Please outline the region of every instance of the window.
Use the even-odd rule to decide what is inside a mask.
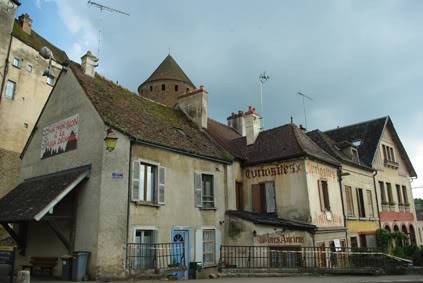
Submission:
[[[214,265],[216,256],[215,254],[216,252],[216,234],[214,229],[204,229],[203,232],[203,265],[205,266]]]
[[[160,166],[150,164],[138,161],[134,161],[133,170],[132,198],[135,201],[150,202],[155,203],[164,204],[165,184],[165,168]]]
[[[396,187],[397,196],[398,204],[401,205],[403,204],[402,193],[402,191],[400,185],[397,184]]]
[[[374,216],[373,199],[371,190],[367,190],[367,205],[369,217],[374,217]]]
[[[161,87],[162,91],[165,91],[165,84],[162,84]]]
[[[382,204],[386,204],[388,203],[386,199],[385,189],[384,184],[384,182],[380,181],[379,180],[379,185],[381,197],[381,200]]]
[[[382,145],[383,155],[385,162],[387,161],[396,162],[394,152],[393,147],[385,145]]]
[[[403,199],[403,203],[406,205],[409,205],[408,198],[408,196],[406,186],[402,186]]]
[[[351,149],[352,151],[352,159],[353,161],[358,163],[359,161],[359,157],[357,149],[353,148]]]
[[[14,57],[13,60],[12,64],[14,67],[21,68],[21,61],[22,63],[21,59],[20,59],[16,57]]]
[[[358,209],[359,213],[359,217],[366,217],[365,212],[365,204],[364,199],[363,190],[359,188],[357,188],[356,191],[357,197]]]
[[[150,92],[154,91],[153,90],[153,86],[150,86]]]
[[[214,176],[209,174],[194,173],[194,189],[195,203],[196,207],[209,208],[214,208]]]
[[[358,246],[358,242],[357,237],[351,237],[350,240],[351,248],[357,248]]]
[[[330,205],[328,188],[328,184],[326,180],[320,180],[318,181],[319,193],[320,203],[321,211],[330,211]]]
[[[33,68],[31,64],[28,64],[26,68],[28,72],[32,73],[30,72],[32,72],[32,68]]]
[[[8,100],[9,99],[13,100],[15,95],[16,87],[16,83],[14,81],[8,80],[6,85],[6,89],[5,96]]]
[[[51,86],[53,86],[55,82],[55,77],[51,75],[47,76],[47,84]]]
[[[140,230],[136,229],[135,232],[135,240],[134,238],[136,244],[142,244],[140,245],[135,245],[133,249],[135,253],[133,259],[133,264],[136,269],[149,269],[154,268],[155,250],[151,245],[156,242],[156,230]]]
[[[347,216],[353,217],[354,215],[353,199],[352,194],[352,190],[350,186],[345,186],[345,192],[346,202],[347,212]]]
[[[388,196],[388,201],[390,205],[394,205],[396,203],[393,201],[393,197],[391,183],[386,183],[386,185]]]
[[[253,212],[260,213],[275,213],[276,211],[275,191],[274,182],[265,182],[261,183],[252,185],[252,192]]]
[[[235,185],[236,193],[236,209],[238,210],[242,210],[244,209],[243,192],[243,184],[240,182],[236,182],[236,187]]]
[[[179,91],[178,90],[178,85],[175,85],[174,88],[175,92]]]

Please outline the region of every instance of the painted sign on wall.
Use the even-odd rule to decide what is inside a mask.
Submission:
[[[300,162],[292,162],[288,163],[285,163],[269,167],[265,167],[253,169],[246,169],[245,172],[247,178],[253,178],[271,176],[282,175],[286,175],[301,172],[302,168],[302,167]]]
[[[323,166],[317,163],[312,162],[308,162],[307,165],[307,173],[310,174],[314,174],[318,175],[322,178],[329,178],[336,179],[337,175],[337,173],[335,169],[325,166]]]
[[[267,234],[263,235],[257,235],[256,237],[256,241],[260,244],[278,245],[295,244],[304,244],[305,241],[304,236],[289,235],[281,234]]]
[[[60,121],[50,125],[44,128],[42,133],[41,154],[41,159],[47,158],[52,156],[66,152],[77,148],[77,143],[79,135],[79,116],[80,115],[76,114],[72,116]]]

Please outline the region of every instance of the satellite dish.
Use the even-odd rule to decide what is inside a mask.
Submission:
[[[51,59],[53,54],[52,55],[52,51],[47,47],[45,46],[40,49],[39,53],[43,58],[47,59]]]

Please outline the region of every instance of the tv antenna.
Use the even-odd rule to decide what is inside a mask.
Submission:
[[[307,130],[307,119],[306,106],[305,99],[307,99],[311,101],[313,100],[312,98],[308,96],[301,92],[298,92],[296,93],[302,97],[303,109],[304,113],[305,127]]]
[[[102,12],[105,11],[112,13],[121,14],[121,15],[130,16],[130,14],[120,10],[110,7],[106,6],[90,0],[88,0],[87,4],[99,9],[100,11],[100,25],[98,32],[98,41],[97,56],[100,57],[100,53],[101,41],[102,33],[101,28]]]
[[[264,72],[259,75],[260,89],[260,93],[261,115],[260,114],[261,118],[260,118],[262,121],[261,126],[262,130],[264,127],[264,123],[263,116],[264,114],[263,109],[263,87],[264,83],[268,81],[270,78],[270,76],[266,74],[265,70]]]

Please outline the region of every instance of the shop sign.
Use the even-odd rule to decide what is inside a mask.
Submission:
[[[79,136],[79,116],[80,115],[76,114],[72,116],[50,125],[44,128],[42,132],[41,154],[40,155],[41,159],[47,158],[52,156],[66,152],[77,148],[77,143]]]
[[[319,175],[320,178],[331,178],[336,179],[337,175],[337,173],[335,169],[325,166],[323,166],[317,163],[312,162],[308,162],[307,165],[307,172],[308,174],[312,174]]]
[[[245,171],[246,177],[250,179],[250,178],[265,177],[270,176],[285,175],[297,173],[301,172],[302,168],[302,166],[300,162],[293,162],[289,163],[285,163],[269,167],[264,167],[253,169],[246,169]]]
[[[282,234],[280,235],[278,234],[274,235],[266,234],[264,235],[260,235],[256,236],[256,239],[259,244],[267,244],[271,245],[284,244],[304,244],[305,238],[304,240],[304,236],[286,235]]]

